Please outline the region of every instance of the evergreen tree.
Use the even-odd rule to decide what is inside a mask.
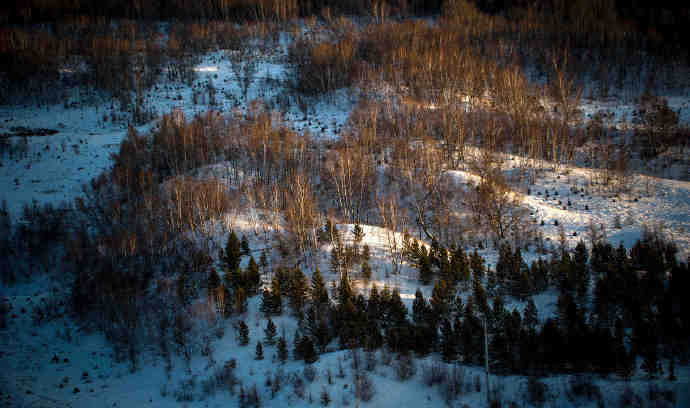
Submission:
[[[248,240],[244,234],[243,233],[241,240],[240,246],[241,250],[241,254],[244,255],[249,256],[251,252],[250,249],[249,245]]]
[[[247,324],[242,320],[240,320],[238,324],[238,341],[241,346],[246,346],[249,342],[249,330]]]
[[[264,331],[265,333],[265,340],[266,344],[271,345],[273,345],[275,341],[275,337],[277,333],[277,330],[275,325],[272,320],[269,317],[266,327]]]
[[[281,336],[278,340],[277,347],[277,352],[279,360],[284,363],[287,359],[288,358],[288,354],[287,343],[284,337]]]
[[[450,302],[452,294],[448,283],[443,279],[439,279],[434,286],[431,297],[429,301],[433,314],[434,319],[440,320],[448,317],[450,306],[449,302]]]
[[[302,312],[307,299],[307,295],[309,290],[306,276],[304,274],[299,268],[295,268],[291,276],[291,282],[289,294],[289,303],[294,314],[298,314]]]
[[[319,269],[317,267],[312,275],[311,284],[311,298],[315,305],[322,307],[329,305],[329,294]]]
[[[441,333],[441,343],[440,347],[443,360],[447,362],[451,362],[455,360],[456,356],[456,335],[450,322],[448,319],[443,319],[440,327]]]
[[[255,261],[253,257],[250,257],[249,263],[246,270],[246,277],[245,281],[251,294],[255,294],[257,290],[261,284],[261,277],[258,264]]]
[[[340,283],[337,288],[337,300],[339,305],[345,305],[348,301],[352,301],[353,297],[353,291],[351,287],[349,278],[347,272],[341,275]]]
[[[413,314],[413,319],[414,323],[418,325],[427,324],[427,319],[429,312],[429,306],[420,289],[418,288],[415,293],[415,299],[412,306]]]
[[[391,300],[389,305],[389,317],[394,325],[399,325],[403,324],[407,322],[407,307],[403,303],[401,299],[399,290],[396,286],[393,291],[391,296]]]
[[[429,285],[433,277],[432,272],[430,258],[429,256],[421,256],[419,260],[419,280],[425,285]]]
[[[311,339],[309,336],[305,336],[300,339],[299,350],[300,348],[300,355],[303,360],[308,364],[312,364],[318,360],[318,355]]]
[[[258,360],[263,360],[263,349],[261,341],[258,341],[256,345],[255,359]]]
[[[484,271],[484,261],[482,257],[478,253],[476,249],[475,249],[470,258],[470,266],[474,280],[479,280],[483,279]]]
[[[310,336],[314,339],[320,351],[324,351],[330,339],[329,330],[326,317],[321,313],[320,313],[316,307],[309,307],[306,314],[305,329]]]
[[[262,292],[262,297],[261,301],[260,310],[267,318],[275,314],[274,296],[270,290],[264,288]]]
[[[241,244],[233,230],[231,230],[227,241],[224,253],[222,257],[226,264],[228,269],[233,270],[237,269],[239,267],[242,254],[241,248]]]
[[[523,323],[526,329],[534,331],[537,329],[538,323],[538,312],[535,304],[532,298],[529,298],[525,309],[523,313],[524,315],[523,319]]]
[[[370,293],[367,305],[367,313],[369,320],[375,322],[381,318],[381,311],[382,309],[380,296],[376,285],[377,284],[373,284]]]
[[[590,273],[588,263],[588,256],[586,247],[583,241],[581,239],[576,246],[573,259],[575,276],[575,283],[578,303],[581,307],[586,305],[588,302],[588,294],[590,282]]]

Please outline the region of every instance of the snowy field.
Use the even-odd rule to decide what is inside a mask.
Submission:
[[[250,346],[239,347],[232,326],[238,316],[223,322],[226,331],[212,340],[212,354],[206,358],[195,354],[189,367],[176,355],[169,373],[162,358],[152,351],[143,351],[138,371],[131,372],[128,362],[115,362],[113,351],[101,334],[89,332],[64,315],[36,328],[30,314],[36,304],[62,299],[66,285],[58,276],[47,276],[29,284],[1,288],[0,294],[11,306],[8,328],[0,336],[0,382],[11,395],[0,395],[0,407],[173,407],[184,406],[217,407],[235,406],[238,398],[223,390],[206,396],[200,385],[214,370],[233,358],[237,361],[236,373],[247,389],[256,384],[264,407],[319,406],[322,389],[327,389],[333,406],[397,406],[434,407],[447,405],[437,387],[427,387],[422,380],[425,367],[440,363],[437,355],[415,360],[417,373],[404,382],[396,379],[395,356],[391,362],[382,350],[376,353],[377,366],[369,373],[376,391],[372,400],[364,404],[355,398],[351,351],[332,351],[322,355],[314,367],[317,376],[310,382],[301,362],[277,363],[275,346],[264,346],[264,360],[254,360],[255,340],[262,339],[265,322],[259,310],[259,296],[250,299],[248,312],[243,317],[250,329]],[[0,107],[0,133],[12,133],[17,127],[55,129],[56,135],[27,137],[26,153],[17,158],[3,157],[0,172],[0,201],[6,201],[13,217],[18,220],[23,205],[34,201],[59,205],[80,195],[81,186],[108,168],[128,129],[124,121],[112,121],[111,103],[93,106],[79,104],[42,107]],[[559,232],[556,221],[563,227],[571,247],[586,236],[589,225],[604,226],[609,241],[630,248],[646,226],[659,229],[677,243],[681,260],[690,256],[690,182],[635,175],[628,193],[614,194],[602,191],[590,183],[592,171],[578,166],[540,176],[527,194],[526,188],[519,193],[545,238],[556,244]],[[210,109],[228,111],[246,106],[228,60],[220,53],[210,53],[196,67],[197,78],[193,86],[164,83],[146,97],[157,116],[177,108],[190,115]],[[356,278],[354,286],[366,293],[372,284],[399,288],[404,303],[410,308],[419,284],[416,270],[404,265],[398,274],[393,274],[388,247],[391,237],[402,243],[402,236],[375,226],[365,226],[363,243],[371,246],[372,279],[367,282]],[[324,139],[337,139],[357,99],[345,91],[311,105],[306,115],[293,107],[285,115],[298,131],[305,131]],[[266,231],[274,232],[266,220],[268,215],[255,212],[229,215],[206,233],[216,247],[224,244],[229,227],[248,237],[253,249],[266,246]],[[285,49],[260,61],[247,99],[275,100],[282,91],[285,79]],[[477,367],[462,367],[469,389],[453,405],[480,406],[486,398],[483,371]],[[615,379],[594,381],[600,386],[607,406],[616,406],[624,388],[631,387],[644,394],[648,383],[639,371],[629,384]],[[505,400],[525,406],[526,381],[524,377],[492,377],[492,386],[502,388]],[[567,400],[568,375],[546,378],[553,405],[595,406],[594,402]],[[690,403],[690,368],[679,366],[675,385],[679,407]],[[634,106],[588,101],[581,106],[587,115],[608,107],[629,118]],[[552,290],[534,297],[542,320],[554,312],[557,294]],[[329,246],[324,246],[315,259],[329,284],[338,278],[328,269]],[[287,313],[274,319],[279,331],[291,340],[297,325]],[[193,102],[195,93],[211,82],[216,89],[215,104]],[[669,99],[670,106],[681,111],[681,121],[688,124],[687,98]],[[222,176],[224,172],[223,163],[199,170],[198,177]],[[283,387],[273,398],[266,378],[282,377]],[[495,267],[496,251],[490,248],[479,252]],[[295,377],[304,380],[304,397],[295,396]],[[178,402],[182,383],[190,381],[186,388],[192,400]],[[470,173],[453,171],[461,182],[477,178]],[[346,238],[350,240],[352,225],[339,225]],[[424,296],[431,296],[432,286],[422,286]],[[507,305],[522,310],[524,304],[516,302]],[[524,252],[527,262],[539,255]],[[151,128],[152,123],[136,128],[142,132]],[[16,143],[23,137],[15,136],[9,139]],[[474,387],[479,381],[481,392]]]
[[[81,193],[81,187],[111,165],[110,154],[119,152],[119,146],[126,135],[128,124],[123,113],[109,101],[94,105],[84,105],[78,95],[62,104],[38,108],[31,106],[0,106],[0,137],[7,133],[9,142],[21,144],[23,136],[12,136],[17,128],[56,130],[57,134],[46,136],[27,136],[25,152],[11,158],[7,153],[0,158],[0,202],[6,200],[11,213],[18,219],[22,206],[33,202],[58,204],[71,201]],[[249,89],[245,100],[232,69],[231,64],[222,51],[206,54],[194,69],[197,78],[192,86],[164,82],[148,93],[147,102],[157,117],[174,109],[182,110],[189,119],[198,113],[213,109],[222,112],[246,109],[246,100],[262,99],[271,104],[285,89],[285,50],[279,48],[275,55],[257,60],[257,73]],[[294,125],[295,130],[325,139],[335,139],[354,106],[354,97],[346,92],[339,92],[324,100],[317,100],[307,108],[306,114],[291,104],[284,117]],[[212,83],[216,91],[213,105],[202,93],[208,83]],[[143,133],[151,128],[153,122],[135,128]],[[113,123],[113,115],[120,118]],[[193,103],[196,92],[198,103]]]

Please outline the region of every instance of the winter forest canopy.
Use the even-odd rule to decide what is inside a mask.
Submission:
[[[690,112],[690,45],[682,30],[690,21],[690,8],[648,1],[292,0],[107,0],[101,1],[27,0],[0,6],[0,372],[0,398],[10,406],[144,406],[389,406],[426,403],[435,406],[683,406],[689,403],[690,277]]]

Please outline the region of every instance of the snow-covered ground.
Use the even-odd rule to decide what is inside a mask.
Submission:
[[[95,104],[85,104],[77,94],[61,105],[37,106],[0,106],[0,134],[13,135],[16,128],[56,130],[57,134],[46,136],[26,136],[26,152],[11,159],[6,152],[0,159],[0,202],[6,201],[10,212],[16,217],[20,217],[22,205],[33,202],[58,204],[71,201],[81,193],[81,186],[87,183],[111,165],[110,155],[119,151],[119,145],[126,136],[129,114],[120,112],[118,102],[105,101]],[[194,68],[197,78],[192,86],[164,81],[149,91],[146,98],[146,102],[157,117],[176,108],[190,117],[210,109],[226,112],[247,107],[246,101],[259,100],[275,104],[274,109],[281,110],[276,98],[285,91],[286,72],[285,49],[279,48],[273,56],[258,58],[256,75],[250,86],[245,101],[229,60],[222,51],[207,53]],[[285,117],[297,131],[309,132],[312,136],[327,139],[336,138],[354,106],[354,96],[343,90],[323,99],[313,101],[306,113],[300,111],[294,102],[289,105]],[[210,82],[215,89],[215,103],[211,105],[205,88]],[[21,136],[10,136],[8,142],[18,144],[23,141]],[[137,127],[138,131],[146,131],[152,127],[153,122]],[[113,123],[113,115],[120,118]]]
[[[217,367],[232,359],[238,360],[236,372],[247,390],[256,384],[264,406],[317,406],[323,389],[327,389],[334,406],[446,406],[437,387],[429,388],[423,384],[423,366],[437,362],[438,355],[415,360],[418,373],[407,381],[397,381],[395,371],[382,351],[377,352],[378,367],[369,373],[377,393],[368,404],[354,398],[350,352],[332,351],[320,356],[313,383],[305,379],[305,397],[296,396],[289,376],[303,377],[304,363],[290,361],[283,365],[274,361],[275,346],[264,346],[265,360],[254,360],[255,342],[263,337],[264,320],[258,309],[258,297],[250,299],[248,313],[221,323],[226,328],[223,335],[212,340],[212,358],[195,355],[188,370],[180,357],[173,357],[173,370],[166,374],[165,361],[152,350],[143,350],[138,370],[132,373],[128,362],[114,362],[112,350],[102,334],[89,332],[64,315],[37,327],[31,321],[33,306],[54,298],[64,301],[64,285],[54,276],[40,275],[32,283],[0,288],[1,299],[12,305],[8,327],[0,332],[0,389],[2,406],[83,407],[106,406],[110,407],[237,406],[238,397],[223,390],[208,396],[202,392],[200,383]],[[12,214],[18,218],[22,205],[34,201],[57,204],[79,196],[82,186],[111,165],[110,154],[117,152],[126,132],[127,123],[112,120],[112,113],[121,114],[108,102],[94,106],[65,104],[40,108],[0,106],[0,133],[9,133],[16,127],[56,129],[55,136],[28,136],[26,156],[11,160],[4,155],[0,169],[0,201],[6,200]],[[538,177],[535,184],[519,192],[540,230],[553,243],[560,235],[556,220],[565,230],[569,246],[586,237],[589,225],[604,226],[610,242],[630,248],[646,226],[660,228],[678,244],[681,259],[690,255],[690,182],[634,176],[630,193],[612,195],[591,184],[592,175],[589,169],[574,167]],[[221,51],[205,55],[195,69],[198,77],[193,86],[165,83],[150,92],[146,100],[158,115],[177,108],[190,115],[210,109],[229,111],[247,106],[228,60]],[[364,225],[363,243],[371,248],[372,279],[366,282],[355,275],[355,287],[366,293],[372,284],[399,289],[404,303],[410,308],[419,284],[416,270],[404,264],[398,273],[393,273],[390,254],[391,237],[401,246],[403,236],[380,227]],[[336,139],[352,110],[355,97],[342,90],[309,106],[306,115],[293,105],[285,114],[296,129],[324,139]],[[224,245],[229,228],[247,236],[253,249],[267,246],[266,238],[274,232],[270,215],[251,208],[245,212],[226,216],[215,225],[197,234],[206,235],[216,247]],[[284,49],[258,62],[257,75],[249,89],[247,100],[261,98],[271,104],[284,89],[286,70]],[[636,376],[630,384],[613,379],[597,380],[607,405],[617,405],[623,389],[630,386],[643,395],[649,383]],[[545,379],[554,405],[597,405],[593,402],[566,400],[565,391],[570,377],[558,376]],[[611,102],[584,101],[581,107],[586,116],[603,109],[615,111],[614,123],[624,116],[630,120],[634,105]],[[522,377],[492,378],[492,383],[503,386],[504,399],[523,403],[527,380]],[[675,387],[678,397],[677,407],[690,404],[690,367],[679,367]],[[554,290],[535,296],[541,320],[554,313],[557,295]],[[250,327],[250,346],[239,347],[232,324],[241,317]],[[328,268],[328,244],[314,257],[329,284],[339,279]],[[286,332],[290,345],[297,323],[287,313],[275,319],[279,333]],[[182,381],[194,378],[193,401],[178,402],[175,396]],[[276,375],[280,369],[286,374],[282,390],[273,399],[265,378]],[[482,405],[485,398],[485,385],[481,392],[469,391],[453,404]],[[690,122],[686,98],[670,98],[669,106],[680,111],[681,123]],[[221,163],[199,170],[197,177],[227,177],[226,167]],[[476,376],[483,383],[481,367],[464,367],[466,380],[473,384]],[[214,84],[216,104],[209,105],[202,92],[208,82]],[[494,268],[497,251],[488,247],[479,252]],[[467,172],[452,171],[459,180],[477,182],[477,176]],[[352,225],[339,225],[347,243],[351,238]],[[532,252],[522,252],[528,262],[539,256]],[[522,310],[524,303],[510,302],[507,307]],[[432,286],[421,286],[425,296],[431,296]],[[339,377],[339,365],[344,367],[345,377]],[[149,124],[138,127],[142,132],[153,126]],[[328,372],[332,374],[333,384],[328,384]],[[194,93],[201,102],[194,104]]]

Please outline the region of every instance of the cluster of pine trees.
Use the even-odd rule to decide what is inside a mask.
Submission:
[[[652,379],[663,374],[662,360],[674,366],[676,357],[686,362],[689,356],[685,344],[690,335],[689,302],[681,293],[688,280],[688,265],[676,261],[676,247],[648,232],[629,252],[621,247],[615,249],[607,242],[595,242],[591,258],[584,243],[580,242],[572,253],[561,249],[550,262],[538,261],[528,268],[518,251],[502,246],[495,271],[487,270],[481,257],[475,252],[468,257],[462,249],[446,250],[436,244],[428,251],[409,243],[409,257],[416,260],[420,273],[428,267],[435,282],[431,297],[427,299],[418,288],[410,316],[397,289],[371,287],[367,297],[353,290],[348,274],[344,272],[330,293],[319,270],[314,270],[310,282],[300,269],[277,268],[270,287],[263,291],[261,309],[267,319],[264,344],[274,345],[276,341],[276,330],[271,318],[284,313],[283,303],[287,301],[291,313],[299,322],[293,341],[293,358],[311,363],[336,342],[338,347],[373,350],[384,347],[399,353],[425,355],[437,351],[445,361],[474,365],[484,364],[484,335],[488,332],[489,362],[493,372],[538,375],[556,372],[594,372],[605,377],[614,374],[627,380],[640,368]],[[532,295],[553,287],[559,294],[555,316],[541,317]],[[526,301],[524,311],[507,309],[505,298]],[[278,355],[283,362],[288,356],[286,340],[282,335],[278,340]],[[248,344],[246,325],[240,322],[240,344]],[[542,281],[539,291],[530,283],[534,280]],[[262,352],[260,340],[257,344],[257,359]]]

